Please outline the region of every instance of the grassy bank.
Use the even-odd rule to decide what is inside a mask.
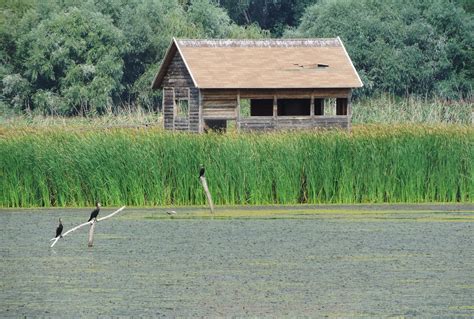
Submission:
[[[210,189],[217,204],[264,204],[329,203],[416,202],[472,202],[474,195],[473,175],[474,167],[474,129],[470,127],[398,127],[364,126],[355,128],[351,134],[343,132],[319,132],[207,135],[173,134],[154,128],[139,129],[131,128],[92,130],[60,128],[3,128],[0,132],[0,206],[7,207],[50,206],[90,206],[97,198],[107,205],[172,205],[205,204],[205,198],[198,180],[199,163],[205,164]]]

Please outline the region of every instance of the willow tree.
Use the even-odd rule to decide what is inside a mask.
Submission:
[[[122,32],[112,24],[111,19],[99,13],[73,7],[69,10],[54,14],[49,18],[42,21],[26,35],[19,40],[18,54],[23,62],[24,75],[30,82],[35,92],[32,98],[34,105],[46,113],[78,114],[102,112],[112,104],[112,99],[120,94],[123,88],[121,81],[123,73],[123,65],[122,52],[126,46]]]

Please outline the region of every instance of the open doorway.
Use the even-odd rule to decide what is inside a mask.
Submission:
[[[204,120],[204,131],[205,133],[210,132],[215,132],[219,133],[232,132],[237,131],[237,124],[235,119],[210,119],[208,120]]]

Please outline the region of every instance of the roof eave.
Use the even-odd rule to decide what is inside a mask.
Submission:
[[[356,75],[359,82],[359,86],[353,88],[358,88],[363,87],[363,82],[362,82],[358,73],[354,66],[352,61],[349,55],[348,54],[346,49],[342,41],[339,36],[337,38],[342,47],[345,54],[350,63],[353,70]]]
[[[181,48],[180,48],[178,40],[177,41],[174,37],[173,40],[175,43],[176,41],[176,45],[178,52],[179,52],[182,59],[191,78],[195,87],[197,88],[199,87],[197,82],[196,82],[195,78],[192,73],[192,71],[187,62],[186,59],[185,55],[182,52]]]
[[[292,86],[272,87],[266,86],[258,87],[252,86],[254,87],[232,86],[234,87],[228,86],[202,86],[198,88],[203,89],[216,89],[247,90],[277,90],[300,89],[308,90],[327,89],[354,89],[362,87],[360,86],[355,86],[351,84],[352,85],[330,86],[317,86],[319,87],[309,86],[306,87],[302,86]]]
[[[173,40],[169,46],[166,52],[162,62],[159,69],[152,82],[151,89],[157,89],[161,87],[163,79],[166,74],[168,68],[173,58],[173,57],[177,50],[175,41],[174,37]]]

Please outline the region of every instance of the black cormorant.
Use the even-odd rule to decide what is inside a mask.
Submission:
[[[200,173],[199,177],[203,177],[205,173],[205,169],[204,166],[201,165],[200,171],[199,175]]]
[[[55,238],[57,238],[59,236],[63,237],[60,235],[62,234],[63,226],[61,218],[59,218],[59,224],[56,230],[56,234]]]
[[[93,219],[97,219],[98,213],[99,215],[101,205],[100,202],[96,202],[96,208],[91,212],[90,219],[87,221],[89,222]]]

